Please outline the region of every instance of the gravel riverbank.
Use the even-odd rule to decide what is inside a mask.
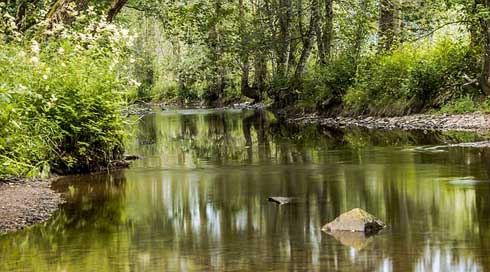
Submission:
[[[490,130],[490,114],[486,114],[474,113],[475,114],[453,115],[430,115],[422,114],[397,117],[390,117],[386,118],[376,117],[323,117],[313,114],[297,118],[289,118],[287,122],[301,124],[319,124],[332,127],[362,127],[376,129],[393,129],[416,130],[444,130],[467,131],[479,131]]]
[[[0,181],[0,233],[4,233],[19,230],[35,224],[47,221],[63,202],[61,195],[53,191],[50,187],[50,182],[46,181],[30,181],[11,180],[7,181]]]

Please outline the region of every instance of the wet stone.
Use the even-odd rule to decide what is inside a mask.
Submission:
[[[386,227],[386,224],[372,215],[365,211],[358,208],[342,214],[331,222],[322,227],[322,230],[329,232],[345,231],[356,232],[363,232],[367,234],[376,234],[381,230]]]
[[[273,202],[278,204],[281,205],[289,204],[293,202],[294,200],[294,198],[288,197],[269,197],[268,200],[269,202]]]

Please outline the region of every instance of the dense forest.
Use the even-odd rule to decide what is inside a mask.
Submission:
[[[46,176],[50,173],[66,174],[96,170],[123,156],[126,119],[124,112],[127,105],[138,102],[205,103],[212,106],[234,103],[239,101],[262,102],[276,108],[289,108],[335,115],[403,115],[422,112],[461,113],[476,111],[490,112],[490,103],[486,98],[490,93],[490,2],[481,0],[359,0],[349,1],[327,0],[247,0],[177,1],[111,0],[0,0],[0,156],[0,177],[17,176]]]

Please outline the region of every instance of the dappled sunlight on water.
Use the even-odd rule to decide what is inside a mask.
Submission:
[[[264,112],[198,110],[169,112],[145,117],[139,122],[134,136],[129,143],[129,152],[145,156],[129,170],[65,178],[56,184],[55,188],[66,195],[68,201],[50,222],[21,232],[0,237],[0,271],[158,271],[231,270],[282,271],[286,270],[309,271],[478,271],[490,268],[490,182],[454,183],[467,176],[477,181],[490,181],[490,150],[455,147],[444,148],[448,152],[432,152],[421,147],[439,146],[460,141],[474,141],[487,137],[472,133],[383,131],[354,129],[344,130],[315,127],[282,126],[271,114]],[[357,207],[362,208],[384,220],[390,227],[375,237],[331,236],[321,231],[321,226],[345,211]],[[293,204],[280,206],[267,201],[269,196],[288,196],[298,198]]]

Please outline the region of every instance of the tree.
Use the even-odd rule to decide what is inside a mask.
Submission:
[[[490,96],[490,41],[490,19],[488,14],[490,7],[490,1],[486,0],[475,0],[475,10],[477,13],[477,17],[480,24],[481,33],[483,45],[482,67],[479,82],[482,91],[486,96]]]
[[[396,17],[396,13],[398,9],[398,4],[395,2],[398,0],[381,0],[379,5],[380,5],[379,31],[379,51],[387,51],[391,50],[396,37],[397,29],[397,23],[398,21]]]
[[[311,5],[311,10],[309,27],[306,36],[303,40],[303,48],[295,71],[293,85],[294,86],[300,87],[302,78],[305,71],[306,66],[312,50],[315,38],[315,31],[318,27],[319,13],[319,0],[311,0],[310,7]]]
[[[54,22],[71,23],[76,17],[80,12],[84,11],[91,5],[98,7],[103,14],[107,14],[106,19],[110,24],[114,19],[121,11],[123,7],[127,4],[128,0],[105,0],[101,1],[89,0],[80,0],[76,1],[70,0],[57,0],[52,4],[49,13],[48,11],[47,19]]]

